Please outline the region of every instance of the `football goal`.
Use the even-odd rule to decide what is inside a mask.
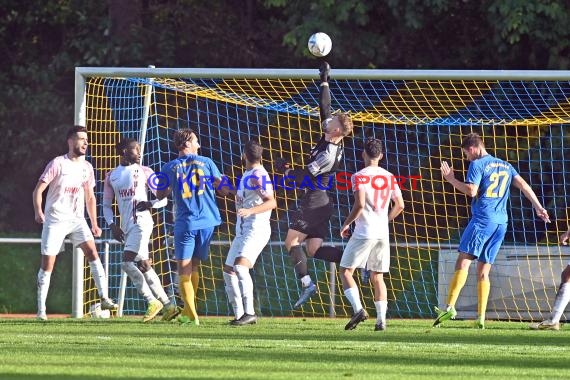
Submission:
[[[373,137],[383,140],[386,154],[380,164],[395,175],[417,180],[404,182],[405,212],[391,224],[391,269],[387,278],[390,318],[434,318],[433,306],[446,301],[437,298],[454,270],[447,263],[470,216],[470,199],[455,190],[440,177],[440,161],[449,160],[459,178],[463,178],[468,166],[459,147],[464,136],[473,131],[483,136],[489,152],[512,163],[526,179],[555,220],[549,227],[534,215],[531,205],[517,189],[511,189],[510,218],[503,256],[509,260],[510,271],[499,271],[503,279],[492,286],[488,315],[511,320],[542,318],[549,311],[562,266],[569,260],[568,253],[557,245],[558,234],[565,228],[568,199],[564,174],[570,172],[566,157],[570,156],[570,135],[566,126],[570,121],[570,72],[532,71],[342,70],[332,68],[330,85],[333,111],[350,112],[355,124],[354,134],[345,141],[345,156],[336,182],[329,191],[336,207],[326,244],[344,246],[338,231],[354,200],[347,184],[347,176],[362,167],[361,151],[364,138]],[[88,126],[90,142],[89,158],[96,171],[98,196],[102,194],[104,175],[120,163],[113,146],[123,137],[137,138],[143,148],[142,163],[157,171],[178,154],[170,143],[175,130],[189,126],[198,134],[202,154],[213,159],[222,172],[234,181],[243,171],[240,158],[242,145],[249,139],[258,139],[265,148],[263,163],[271,174],[276,157],[284,157],[302,166],[311,148],[321,137],[318,108],[318,64],[315,60],[314,69],[176,69],[154,68],[76,68],[76,124]],[[288,226],[288,210],[294,209],[301,190],[280,186],[276,179],[278,207],[271,218],[272,238],[253,270],[257,313],[264,316],[348,316],[352,314],[332,265],[309,258],[310,270],[318,282],[319,293],[299,311],[291,308],[301,291],[283,245]],[[218,198],[223,222],[216,231],[209,259],[202,265],[196,301],[200,315],[231,315],[225,293],[221,268],[234,233],[236,214],[232,198]],[[172,201],[167,207],[153,212],[155,224],[151,242],[151,258],[168,294],[176,299],[176,268],[173,260]],[[123,314],[142,314],[147,309],[144,301],[120,271],[121,245],[109,244],[108,249],[110,295],[121,300]],[[84,259],[78,256],[75,267],[74,316],[82,316],[98,298]],[[373,308],[372,289],[358,277],[366,307]],[[106,227],[103,238],[111,240],[111,233]],[[100,226],[105,226],[99,206]]]

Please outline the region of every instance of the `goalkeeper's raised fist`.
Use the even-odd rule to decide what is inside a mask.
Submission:
[[[319,69],[320,77],[321,82],[328,82],[330,79],[330,70],[331,68],[329,64],[325,61],[323,61]]]
[[[283,157],[279,157],[274,160],[273,165],[275,170],[280,173],[284,173],[287,170],[291,168],[291,163]]]

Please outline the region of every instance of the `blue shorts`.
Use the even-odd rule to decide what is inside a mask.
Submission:
[[[472,219],[462,234],[458,250],[461,253],[466,253],[476,257],[479,261],[484,263],[493,264],[504,239],[506,233],[507,225],[505,224],[487,223],[476,221]]]
[[[215,227],[210,227],[208,228],[200,229],[198,230],[174,229],[175,258],[178,260],[186,260],[196,258],[202,261],[206,260],[208,258],[210,245]]]

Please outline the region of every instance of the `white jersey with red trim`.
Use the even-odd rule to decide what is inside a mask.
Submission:
[[[95,187],[95,179],[92,165],[82,157],[75,161],[70,159],[67,154],[55,158],[49,162],[39,180],[49,185],[47,194],[44,214],[47,222],[54,222],[85,218],[85,187]]]
[[[154,172],[148,167],[137,164],[132,164],[127,166],[120,165],[107,174],[105,179],[103,197],[104,215],[108,225],[113,222],[112,204],[113,198],[116,198],[119,211],[121,218],[120,226],[123,231],[127,231],[129,226],[133,224],[142,224],[147,223],[152,225],[153,221],[149,211],[137,212],[136,207],[137,203],[143,201],[148,201],[147,192],[147,180]]]
[[[390,200],[394,200],[402,194],[397,181],[393,174],[383,168],[379,167],[368,166],[354,174],[351,178],[352,186],[353,191],[364,191],[366,195],[364,209],[355,221],[355,228],[351,237],[362,239],[387,239],[389,234],[388,215],[390,204]]]
[[[264,167],[260,165],[244,172],[237,189],[236,198],[236,210],[243,208],[249,209],[263,203],[265,197],[273,195],[273,185],[268,179],[270,178],[268,173]],[[238,217],[236,223],[236,234],[241,235],[251,230],[258,229],[263,230],[270,229],[270,220],[272,209],[264,212],[248,216],[248,218]]]

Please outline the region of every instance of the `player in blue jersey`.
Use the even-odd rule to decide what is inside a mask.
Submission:
[[[473,198],[472,203],[472,217],[461,237],[458,249],[459,253],[455,267],[455,272],[449,286],[447,305],[445,309],[436,308],[438,316],[433,325],[434,327],[447,320],[454,319],[457,314],[455,307],[459,294],[466,282],[469,267],[472,261],[477,259],[478,293],[478,316],[476,322],[477,327],[484,328],[485,314],[490,289],[489,272],[503,241],[506,232],[508,217],[506,208],[509,196],[509,188],[511,184],[518,188],[531,203],[538,217],[546,222],[550,222],[547,211],[543,208],[535,193],[510,163],[506,162],[487,153],[482,139],[478,134],[472,133],[465,137],[461,146],[464,154],[470,162],[465,182],[461,182],[455,178],[454,172],[447,162],[443,161],[441,165],[441,171],[444,178],[457,190]]]
[[[215,227],[221,224],[221,219],[216,200],[216,191],[222,179],[222,174],[210,158],[198,155],[199,144],[196,134],[190,129],[180,129],[174,135],[174,143],[179,152],[179,157],[163,166],[161,171],[162,175],[158,182],[156,195],[159,200],[172,193],[175,205],[174,240],[179,279],[179,289],[185,305],[178,320],[183,323],[191,321],[198,325],[199,321],[195,305],[195,296],[199,278],[198,273],[200,262],[207,259],[209,252],[209,248]]]

